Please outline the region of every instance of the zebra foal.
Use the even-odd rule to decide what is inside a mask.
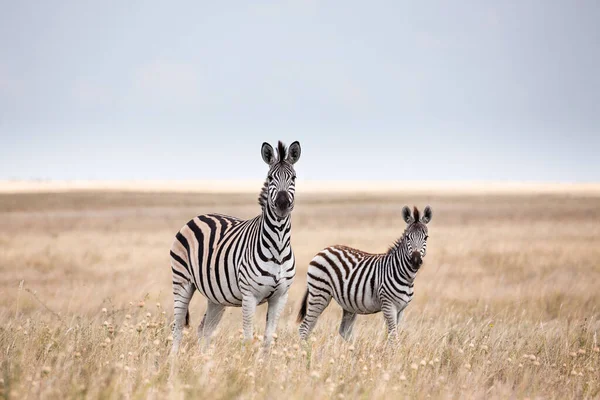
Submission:
[[[182,336],[183,327],[189,324],[189,303],[196,290],[208,299],[206,312],[198,328],[198,340],[204,339],[207,346],[227,306],[242,307],[244,340],[253,338],[253,318],[257,305],[267,302],[268,306],[264,346],[270,345],[281,312],[287,300],[289,288],[295,276],[295,260],[290,243],[291,229],[291,213],[294,207],[296,173],[294,166],[302,154],[299,142],[292,143],[288,149],[279,141],[276,154],[271,144],[263,143],[260,154],[269,167],[268,174],[259,197],[262,213],[254,218],[246,220],[219,214],[205,214],[192,219],[177,233],[170,252],[174,301],[174,318],[172,353],[177,353]]]
[[[371,254],[352,248],[338,245],[325,248],[314,257],[308,266],[307,289],[298,316],[300,339],[305,340],[311,332],[318,318],[329,304],[333,297],[342,308],[343,312],[339,333],[346,341],[350,338],[357,314],[370,314],[382,312],[387,326],[388,338],[397,341],[397,328],[404,310],[413,297],[413,286],[414,280],[426,254],[428,231],[427,225],[432,217],[432,209],[427,205],[421,217],[419,211],[415,206],[413,214],[406,205],[402,211],[407,226],[401,238],[394,243],[386,254]]]

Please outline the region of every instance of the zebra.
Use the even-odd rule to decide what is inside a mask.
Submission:
[[[262,214],[248,220],[220,214],[205,214],[194,218],[181,228],[177,234],[170,250],[174,304],[174,319],[172,353],[178,352],[184,326],[189,326],[189,303],[197,289],[208,301],[207,309],[197,331],[199,343],[203,338],[207,347],[213,333],[222,317],[226,307],[242,307],[244,341],[253,339],[253,319],[257,305],[268,302],[264,346],[269,347],[281,312],[288,298],[288,290],[295,276],[295,258],[290,244],[291,228],[291,213],[294,208],[296,175],[294,165],[300,159],[301,149],[299,142],[295,141],[288,148],[280,141],[277,147],[277,155],[270,144],[263,142],[261,150],[262,159],[270,167],[259,197]]]
[[[307,276],[307,288],[298,314],[299,332],[301,340],[305,340],[311,332],[318,318],[328,305],[333,297],[343,310],[342,320],[339,329],[339,334],[346,340],[350,339],[357,314],[372,314],[382,311],[387,326],[388,340],[397,342],[397,328],[406,307],[412,299],[414,279],[425,257],[428,234],[427,225],[432,217],[432,211],[430,206],[425,207],[422,218],[419,211],[415,206],[412,215],[408,205],[402,209],[403,218],[407,226],[401,238],[396,241],[385,254],[372,254],[345,246],[337,245],[326,248],[318,253],[309,264]]]

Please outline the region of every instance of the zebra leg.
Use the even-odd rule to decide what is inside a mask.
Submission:
[[[323,291],[319,291],[318,294],[313,294],[309,288],[307,300],[306,299],[307,305],[306,313],[299,328],[300,339],[305,340],[311,333],[316,323],[318,318],[330,303],[332,297],[330,293]],[[315,290],[315,287],[310,289]]]
[[[387,327],[388,339],[389,341],[394,343],[398,341],[397,327],[397,323],[398,313],[396,307],[392,302],[387,300],[382,300],[382,310]]]
[[[205,347],[209,347],[211,338],[223,315],[226,307],[220,304],[209,301],[207,305],[207,309],[204,317],[201,323],[198,327],[198,337],[199,343],[203,337],[205,340]]]
[[[348,341],[351,337],[354,324],[355,323],[357,314],[344,310],[343,311],[343,315],[341,323],[339,329],[339,333],[344,340]]]
[[[397,312],[396,324],[398,328],[400,325],[400,323],[402,319],[404,311],[404,309],[402,310]]]
[[[252,294],[248,295],[243,295],[242,300],[242,313],[243,321],[244,341],[252,341],[254,332],[253,327],[253,318],[256,310],[257,304],[256,298]]]
[[[173,284],[174,302],[174,318],[175,320],[173,328],[173,337],[172,354],[177,354],[182,337],[183,329],[187,324],[189,308],[189,304],[195,292],[195,285],[190,282],[178,283]]]
[[[264,347],[269,347],[272,341],[272,337],[275,332],[281,312],[287,302],[288,294],[287,293],[277,298],[272,298],[268,300],[268,308],[266,318],[266,324],[264,342]]]

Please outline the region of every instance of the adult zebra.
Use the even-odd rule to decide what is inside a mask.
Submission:
[[[264,142],[261,151],[262,158],[269,166],[268,175],[259,197],[262,213],[256,217],[248,220],[217,214],[201,215],[189,221],[177,234],[170,251],[174,299],[173,353],[177,353],[181,340],[183,327],[189,325],[189,303],[196,289],[208,299],[207,311],[198,327],[198,340],[205,338],[208,343],[227,306],[242,306],[244,339],[253,338],[253,317],[257,306],[268,301],[268,307],[264,344],[269,346],[280,314],[287,300],[288,291],[295,275],[295,260],[290,243],[291,227],[291,215],[294,205],[296,175],[294,165],[300,157],[301,145],[296,141],[287,150],[283,143],[279,142],[276,155],[272,146]]]
[[[403,219],[408,224],[402,236],[389,250],[386,254],[372,254],[344,246],[332,246],[321,251],[311,261],[308,269],[307,288],[298,316],[299,334],[302,340],[306,339],[312,330],[319,316],[329,304],[332,296],[343,309],[343,314],[339,332],[345,340],[350,338],[357,314],[370,314],[382,311],[387,325],[388,339],[397,340],[397,328],[404,310],[413,297],[413,282],[426,254],[426,247],[428,236],[427,223],[432,219],[432,209],[427,205],[421,218],[416,206],[412,215],[410,210],[406,205],[403,209]]]

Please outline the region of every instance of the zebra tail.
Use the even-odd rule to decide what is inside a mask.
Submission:
[[[301,323],[305,316],[306,316],[308,300],[309,291],[307,289],[304,296],[297,318],[297,323]]]
[[[188,328],[190,323],[190,318],[189,311],[190,310],[186,311],[185,322],[185,327]]]

